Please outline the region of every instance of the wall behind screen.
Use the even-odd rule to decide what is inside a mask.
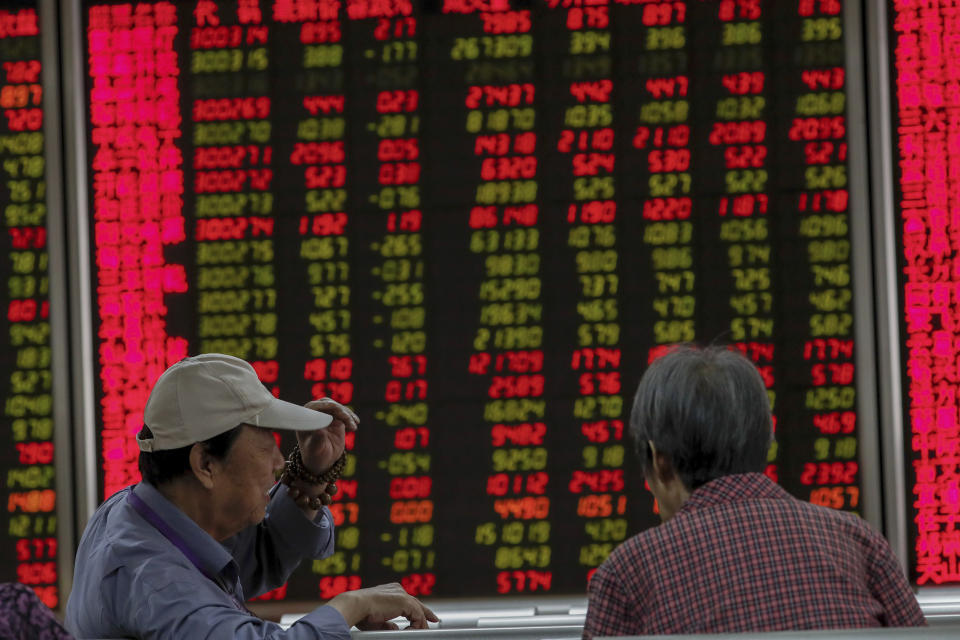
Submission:
[[[150,385],[164,368],[187,354],[219,350],[252,360],[268,388],[293,401],[325,394],[355,407],[363,419],[333,511],[339,527],[337,555],[302,569],[276,597],[325,598],[347,588],[396,579],[418,594],[582,593],[588,573],[627,535],[657,522],[623,435],[631,393],[648,361],[670,343],[688,340],[730,342],[756,361],[767,383],[776,416],[777,444],[766,471],[798,497],[853,512],[861,508],[849,209],[844,20],[839,2],[667,2],[568,7],[566,3],[261,2],[94,3],[83,7],[89,191],[101,496],[137,481],[135,434]]]

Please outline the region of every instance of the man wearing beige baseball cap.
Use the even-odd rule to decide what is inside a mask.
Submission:
[[[87,526],[78,549],[74,583],[67,607],[66,626],[80,638],[131,637],[164,640],[191,638],[255,639],[349,638],[352,624],[365,629],[396,628],[389,620],[400,615],[409,619],[413,628],[424,628],[437,617],[396,583],[344,593],[315,609],[287,630],[253,615],[243,604],[245,599],[281,586],[303,559],[329,557],[334,545],[332,514],[323,506],[329,503],[345,459],[345,432],[357,430],[358,418],[351,410],[326,397],[301,407],[275,398],[263,387],[250,363],[223,354],[206,354],[184,359],[166,370],[155,384],[144,411],[144,426],[137,438],[142,482],[112,495],[96,512]],[[298,444],[285,462],[276,444],[272,430],[295,430]]]

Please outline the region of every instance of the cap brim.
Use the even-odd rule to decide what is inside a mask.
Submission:
[[[332,423],[333,419],[330,415],[275,398],[269,406],[251,420],[252,424],[259,427],[284,430],[311,431],[326,428]]]

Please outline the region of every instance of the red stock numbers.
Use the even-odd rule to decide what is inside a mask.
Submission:
[[[495,447],[500,447],[508,444],[514,446],[538,446],[543,444],[547,429],[545,423],[540,422],[524,423],[514,425],[498,424],[491,425],[491,444]]]
[[[433,594],[433,589],[436,583],[436,576],[432,573],[418,573],[416,574],[409,574],[401,577],[400,582],[405,591],[411,595],[416,596],[424,596]]]
[[[486,490],[488,496],[502,497],[510,493],[517,494],[544,495],[549,481],[549,474],[541,471],[524,474],[520,473],[516,474],[499,473],[488,476]]]
[[[857,462],[851,460],[847,462],[831,462],[805,463],[800,478],[801,483],[805,485],[848,484],[856,483],[857,474],[859,469]]]
[[[497,591],[502,594],[550,591],[552,582],[552,572],[533,570],[515,570],[513,571],[502,571],[497,574]]]

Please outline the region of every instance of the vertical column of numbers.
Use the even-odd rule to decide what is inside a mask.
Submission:
[[[137,458],[139,453],[134,437],[142,425],[142,413],[151,385],[169,365],[187,355],[187,340],[167,335],[165,294],[184,293],[189,289],[184,266],[165,259],[164,248],[186,242],[183,202],[184,180],[181,148],[180,63],[173,44],[178,34],[176,7],[170,2],[90,6],[87,26],[91,152],[93,231],[96,273],[96,305],[99,315],[98,346],[101,392],[100,403],[103,488],[106,497],[138,480]]]
[[[798,235],[805,240],[808,273],[811,283],[806,303],[807,328],[802,357],[806,367],[804,406],[819,437],[813,440],[813,448],[800,471],[799,483],[810,490],[805,497],[815,504],[850,510],[859,509],[859,469],[856,430],[856,401],[853,328],[853,295],[851,279],[847,176],[846,105],[846,72],[839,59],[832,67],[800,54],[798,67],[791,72],[799,86],[787,137],[802,152],[803,180],[795,201]],[[799,1],[797,8],[799,39],[797,50],[802,52],[844,42],[841,3]]]
[[[199,0],[193,12],[195,23],[190,39],[190,69],[193,80],[191,114],[194,125],[193,148],[193,207],[196,217],[195,233],[198,280],[196,323],[198,352],[224,352],[253,362],[260,376],[278,394],[277,294],[274,270],[274,227],[272,183],[271,102],[264,86],[242,80],[245,74],[269,70],[268,36],[270,27],[262,24],[261,10],[247,3],[238,6],[234,12],[223,10],[214,2]]]
[[[9,569],[15,571],[16,581],[31,586],[47,606],[57,608],[59,600],[57,578],[56,498],[53,437],[48,265],[46,242],[47,211],[45,197],[42,71],[38,17],[34,8],[24,8],[2,14],[7,27],[0,39],[2,128],[0,132],[0,164],[5,185],[3,214],[8,264],[0,265],[0,274],[6,274],[8,353],[3,353],[8,381],[4,395],[3,425],[11,428],[0,441],[14,453],[13,464],[6,472],[5,499],[8,515],[8,534],[17,554]]]

